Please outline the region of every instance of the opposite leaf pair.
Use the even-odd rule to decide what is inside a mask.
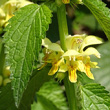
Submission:
[[[60,46],[60,42],[58,41],[57,43],[53,43],[48,39],[46,38],[42,40],[42,44],[45,48],[44,47],[44,52],[45,56],[43,58],[44,64],[41,68],[45,66],[47,63],[51,63],[52,65],[52,67],[49,72],[48,75],[53,75],[57,72],[64,72],[68,71],[69,75],[69,80],[74,83],[77,82],[77,76],[76,72],[77,70],[82,72],[86,73],[86,74],[89,78],[94,79],[93,75],[90,70],[90,68],[98,68],[97,63],[98,62],[91,62],[90,57],[90,55],[94,55],[98,58],[100,58],[100,54],[95,48],[91,47],[90,47],[85,50],[84,50],[87,46],[95,44],[101,44],[102,42],[103,41],[99,38],[94,36],[78,35],[73,35],[75,36],[68,36],[66,39],[66,44],[67,50],[65,53]]]

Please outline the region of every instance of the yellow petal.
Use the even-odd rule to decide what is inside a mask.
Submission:
[[[61,60],[55,61],[52,62],[52,67],[49,72],[48,75],[53,75],[58,71],[60,63],[62,62],[62,58]]]
[[[56,43],[52,43],[48,38],[46,38],[42,40],[42,45],[48,49],[50,50],[63,52],[63,51],[60,46],[60,45]]]
[[[47,48],[49,47],[49,46],[52,42],[47,38],[43,39],[42,40],[42,45]]]
[[[85,72],[85,66],[83,62],[81,61],[77,61],[77,67],[79,71],[84,72]]]
[[[17,6],[20,8],[30,4],[33,4],[33,2],[27,1],[23,0],[25,1],[21,0],[23,1]]]
[[[49,75],[54,75],[58,70],[58,65],[54,64],[56,65],[53,65],[48,74]]]
[[[2,8],[0,8],[0,19],[4,19],[5,18],[5,14]]]
[[[85,52],[82,53],[85,55],[94,55],[99,58],[100,58],[100,53],[97,51],[98,50],[92,47],[90,47],[86,49]]]
[[[87,46],[97,44],[101,44],[102,43],[102,39],[98,37],[91,35],[89,36],[87,36],[84,40],[81,46],[81,47],[80,51],[84,51],[82,50]]]
[[[55,53],[57,52],[53,52],[49,54],[48,61],[55,62],[57,61],[60,62],[63,60],[61,56],[62,56],[62,53],[61,52]]]
[[[68,69],[67,65],[63,62],[60,64],[60,67],[58,71],[61,72],[66,72]]]
[[[68,50],[71,49],[77,49],[78,48],[80,43],[82,43],[84,38],[85,38],[85,34],[81,35],[75,35],[73,36],[69,35],[66,39],[66,46]]]
[[[69,74],[69,80],[74,83],[78,82],[77,81],[77,78],[76,69],[74,69],[71,67],[70,66],[68,70]]]
[[[86,70],[86,74],[90,79],[94,79],[94,77],[90,70],[90,66],[88,64],[86,65],[85,66]]]
[[[40,70],[46,66],[47,64],[47,62],[46,62],[39,68],[37,69]]]
[[[68,56],[75,56],[80,55],[78,54],[80,53],[75,50],[70,50],[66,51],[63,55],[63,57]]]
[[[83,56],[83,59],[82,60],[84,64],[90,63],[90,56]]]
[[[90,62],[90,67],[93,68],[100,68],[96,65],[99,63],[95,62]]]
[[[59,44],[53,43],[49,45],[48,49],[55,51],[58,51],[63,52],[63,51],[60,46]]]

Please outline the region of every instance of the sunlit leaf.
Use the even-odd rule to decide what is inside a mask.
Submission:
[[[27,84],[32,73],[34,62],[35,59],[37,59],[41,45],[41,39],[45,37],[46,31],[48,30],[49,24],[51,21],[51,12],[47,6],[43,5],[31,4],[32,5],[25,6],[25,7],[20,9],[10,21],[9,20],[10,24],[7,26],[6,31],[7,31],[5,35],[4,36],[5,45],[6,49],[6,57],[7,65],[9,65],[10,66],[12,83],[12,88],[14,93],[14,97],[16,105],[17,106],[18,106],[22,97],[23,93],[27,86]]]

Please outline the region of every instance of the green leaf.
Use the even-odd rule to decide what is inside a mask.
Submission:
[[[45,67],[41,70],[40,71],[36,70],[34,71],[33,75],[30,80],[26,89],[23,95],[19,108],[21,110],[31,110],[29,109],[32,102],[33,102],[36,91],[38,92],[41,86],[46,82],[50,80],[51,76],[48,75],[48,73],[50,69],[51,68],[47,66]]]
[[[3,75],[3,71],[4,67],[5,59],[4,46],[2,38],[0,38],[0,75]]]
[[[109,40],[110,40],[110,13],[109,8],[106,7],[106,3],[105,5],[101,0],[82,0],[85,6],[86,5],[88,7],[98,21],[105,33]]]
[[[101,57],[102,58],[98,59],[94,57],[93,61],[99,62],[98,63],[98,64],[100,68],[98,69],[93,69],[92,72],[94,75],[96,83],[97,82],[104,86],[105,86],[106,89],[110,91],[110,42],[106,42],[108,43],[105,43],[97,48],[101,55]]]
[[[94,80],[89,78],[85,73],[78,71],[77,73],[78,77],[78,81],[83,85],[90,83],[95,83],[95,81]]]
[[[1,54],[2,46],[2,38],[0,38],[0,52]]]
[[[45,110],[45,109],[40,102],[36,103],[37,102],[34,102],[31,107],[31,110]]]
[[[47,1],[43,3],[50,9],[51,10],[53,11],[51,12],[57,12],[57,5],[55,1]]]
[[[7,84],[7,86],[1,88],[0,91],[0,110],[17,110],[17,108],[15,106],[14,100],[11,88],[11,84]]]
[[[9,84],[4,87],[0,90],[0,110],[30,110],[31,108],[31,103],[33,102],[36,91],[38,91],[40,88],[44,83],[45,82],[49,81],[51,77],[47,74],[49,72],[50,68],[51,67],[44,67],[43,69],[39,71],[37,70],[34,71],[32,76],[31,77],[28,85],[23,95],[22,99],[18,108],[18,109],[16,108],[15,103],[13,96],[13,92],[11,88],[11,84]]]
[[[10,21],[9,20],[10,24],[7,26],[6,31],[7,31],[5,35],[4,36],[5,45],[6,49],[6,57],[7,63],[10,67],[11,71],[12,87],[12,88],[14,92],[14,97],[16,105],[17,106],[18,106],[22,97],[23,93],[27,86],[27,84],[32,73],[34,62],[34,61],[38,56],[41,44],[41,39],[45,37],[46,31],[48,30],[49,24],[50,22],[51,24],[51,12],[47,6],[43,5],[31,4],[32,5],[24,6],[26,7],[20,9]]]
[[[82,102],[82,106],[83,110],[110,110],[110,96],[108,92],[106,91],[104,87],[99,84],[94,84],[96,83],[92,84],[88,84],[84,86],[81,87],[81,92]]]
[[[68,105],[67,107],[66,99],[63,94],[63,90],[61,88],[58,84],[58,83],[52,80],[50,82],[46,82],[40,89],[38,93],[37,91],[37,98],[38,102],[40,102],[45,109],[48,110],[68,110]]]

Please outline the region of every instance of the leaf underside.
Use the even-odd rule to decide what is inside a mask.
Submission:
[[[44,5],[31,4],[22,8],[18,11],[16,12],[14,17],[13,17],[9,20],[9,24],[6,28],[6,34],[4,35],[4,39],[6,50],[6,62],[8,66],[10,66],[11,75],[12,83],[11,82],[14,95],[15,102],[16,106],[18,106],[22,97],[23,93],[27,86],[27,84],[32,73],[33,69],[34,62],[35,60],[38,56],[41,45],[41,39],[45,37],[46,32],[48,29],[49,25],[51,22],[51,11]]]
[[[93,14],[103,29],[105,33],[109,40],[110,40],[110,12],[109,8],[107,8],[105,3],[104,3],[100,0],[82,0],[85,6],[87,6]]]

